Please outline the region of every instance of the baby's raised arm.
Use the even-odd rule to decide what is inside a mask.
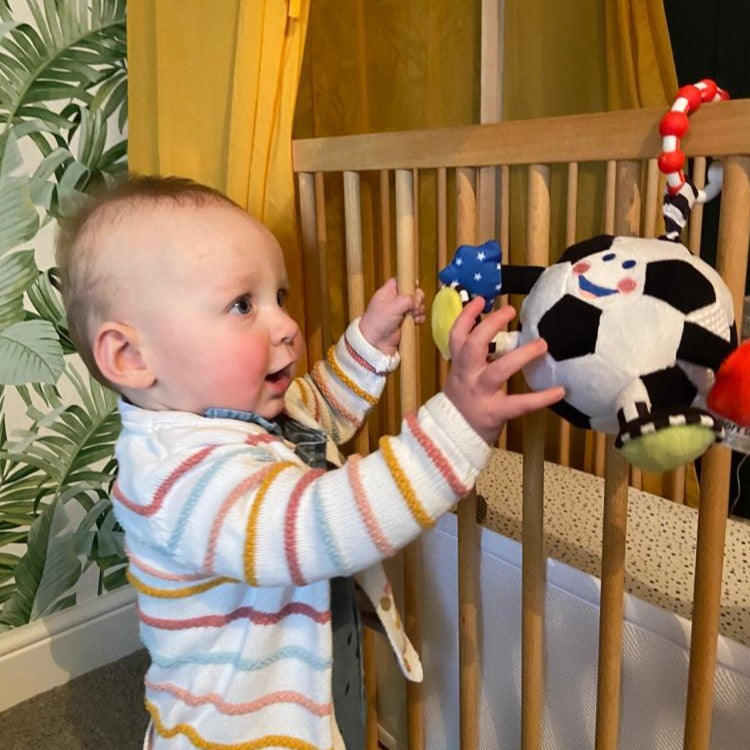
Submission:
[[[443,391],[474,430],[488,443],[494,443],[506,421],[557,402],[564,396],[564,388],[557,387],[538,392],[508,395],[501,389],[510,377],[546,351],[546,344],[541,338],[529,343],[491,362],[487,361],[488,346],[494,337],[515,315],[514,308],[506,306],[489,314],[474,327],[475,321],[484,306],[483,297],[476,297],[463,310],[453,325],[450,335],[451,368]]]

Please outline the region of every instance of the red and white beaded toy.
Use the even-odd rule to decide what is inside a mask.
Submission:
[[[702,103],[719,101],[729,99],[729,94],[717,86],[713,80],[704,79],[693,85],[686,85],[679,89],[670,111],[664,115],[660,123],[659,132],[662,137],[662,152],[658,159],[658,168],[667,176],[667,190],[673,194],[677,193],[686,181],[683,170],[686,158],[684,153],[680,148],[680,138],[687,132],[689,125],[688,114],[696,110]]]

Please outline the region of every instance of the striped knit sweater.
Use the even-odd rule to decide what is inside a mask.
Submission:
[[[352,456],[341,468],[325,471],[309,468],[295,455],[293,446],[253,423],[229,419],[210,419],[190,413],[148,411],[120,402],[123,429],[117,445],[119,473],[113,494],[116,516],[125,530],[130,560],[129,578],[137,591],[141,637],[152,658],[146,678],[146,705],[153,721],[152,748],[231,750],[262,748],[340,748],[331,695],[332,646],[329,578],[354,574],[377,610],[405,675],[410,679],[421,680],[421,664],[404,634],[380,561],[410,542],[469,491],[491,450],[441,393],[405,419],[399,436],[381,438],[379,449],[366,457]],[[337,463],[335,444],[349,440],[383,390],[384,375],[399,363],[368,344],[355,321],[312,373],[293,382],[286,396],[286,412],[303,424],[324,430],[331,438],[329,456]]]

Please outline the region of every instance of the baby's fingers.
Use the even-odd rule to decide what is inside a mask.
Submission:
[[[506,420],[514,419],[523,415],[549,406],[557,402],[565,396],[565,390],[561,387],[553,387],[542,391],[525,393],[513,395],[498,394],[498,398],[502,398],[502,404],[500,410],[502,413],[502,417]]]
[[[484,362],[487,357],[489,344],[497,333],[505,327],[515,315],[515,311],[511,306],[506,306],[489,314],[484,318],[471,330],[476,320],[476,316],[480,313],[483,307],[483,298],[477,297],[466,306],[456,321],[462,320],[462,326],[458,331],[458,335],[461,335],[467,322],[469,326],[469,331],[456,341],[462,350],[462,355],[467,356],[472,359],[479,358]],[[464,318],[468,310],[473,313],[473,317],[468,320]],[[458,350],[451,349],[452,358],[455,361]],[[456,329],[456,323],[451,333],[451,341],[453,341],[453,334]],[[481,303],[477,304],[478,299]]]
[[[421,324],[425,322],[426,318],[425,297],[425,293],[421,288],[417,288],[414,297],[414,305],[412,311],[412,317],[417,324]]]
[[[511,376],[518,372],[535,359],[547,352],[547,343],[542,339],[537,339],[511,351],[490,363],[483,374],[483,380],[492,389],[498,388],[509,380]]]
[[[484,304],[483,298],[479,297],[475,297],[464,307],[455,320],[451,328],[449,335],[449,347],[451,358],[454,362],[466,343],[470,333],[475,325],[476,319],[483,308]]]

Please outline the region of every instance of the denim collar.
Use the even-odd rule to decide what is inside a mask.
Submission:
[[[314,468],[327,468],[326,451],[327,438],[324,432],[304,425],[283,412],[272,422],[254,412],[217,407],[208,408],[202,415],[206,418],[214,418],[235,419],[246,422],[256,424],[271,433],[293,444],[297,456],[308,465]]]
[[[211,407],[204,412],[203,416],[209,418],[217,418],[234,419],[259,425],[269,432],[281,436],[281,431],[278,425],[274,422],[268,420],[254,412],[228,408],[216,407]]]

